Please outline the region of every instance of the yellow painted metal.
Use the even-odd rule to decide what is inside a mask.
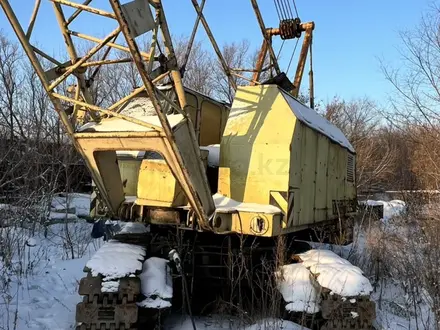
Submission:
[[[137,196],[138,192],[139,172],[141,165],[142,161],[136,158],[122,157],[118,155],[118,161],[121,177],[123,184],[124,192],[125,196]]]
[[[327,222],[349,214],[340,208],[341,214],[335,213],[334,206],[339,202],[348,203],[354,201],[356,197],[355,182],[347,182],[347,170],[349,150],[297,119],[279,88],[273,85],[245,86],[238,89],[223,136],[220,149],[219,192],[236,200],[250,203],[271,204],[280,208],[284,215],[282,221],[274,221],[269,224],[268,234],[273,236],[307,228],[314,224]],[[243,226],[244,234],[256,235],[248,227]]]
[[[237,91],[223,136],[220,149],[220,166],[230,168],[230,193],[229,197],[239,201],[265,204],[269,204],[269,191],[288,191],[289,175],[290,144],[296,120],[280,93],[277,86],[265,86],[252,86],[240,87]],[[224,181],[220,171],[219,182]]]
[[[264,237],[271,237],[280,235],[282,229],[280,225],[282,221],[282,214],[267,214],[255,212],[247,212],[239,211],[241,212],[221,213],[216,213],[218,227],[215,231],[219,233],[232,232]],[[261,232],[257,225],[257,221],[262,221],[263,225]]]
[[[188,204],[188,202],[183,191],[170,170],[169,166],[162,160],[145,160],[142,161],[139,171],[139,178],[137,188],[137,197],[136,204],[152,206],[173,207],[184,206]]]
[[[164,160],[156,159],[143,159],[139,157],[132,157],[124,155],[118,155],[118,161],[121,177],[124,187],[124,192],[126,196],[136,196],[136,204],[154,207],[180,207],[188,205],[188,201],[183,191],[174,176],[169,167]],[[206,169],[208,152],[207,150],[201,150],[202,161]]]
[[[201,146],[205,146],[213,144],[219,144],[222,137],[224,128],[225,128],[229,113],[229,108],[224,103],[218,102],[202,94],[185,87],[185,91],[187,100],[187,106],[186,110],[191,120],[195,127],[195,131],[198,137],[199,145]]]
[[[277,86],[251,86],[238,89],[231,114],[226,124],[227,109],[224,104],[208,101],[202,95],[183,88],[178,67],[171,64],[161,78],[171,73],[180,107],[172,102],[171,107],[188,111],[188,119],[179,126],[171,128],[159,102],[160,91],[155,90],[155,80],[147,74],[146,67],[152,67],[149,54],[140,51],[132,36],[119,1],[110,0],[114,14],[88,7],[89,1],[72,6],[77,9],[67,21],[59,4],[72,5],[69,0],[53,0],[56,16],[66,44],[71,63],[50,82],[35,54],[41,55],[58,66],[62,64],[29,43],[40,1],[37,0],[28,30],[24,32],[8,2],[4,0],[0,3],[53,103],[75,146],[86,161],[110,215],[116,215],[119,207],[127,195],[134,195],[147,206],[166,206],[175,207],[188,204],[187,200],[180,197],[183,191],[201,223],[201,228],[209,230],[208,217],[214,210],[205,173],[206,161],[198,146],[219,143],[222,135],[218,191],[239,201],[278,205],[284,217],[250,212],[234,212],[228,215],[228,230],[251,235],[274,236],[308,227],[313,224],[337,218],[344,210],[339,208],[340,202],[356,199],[355,183],[346,181],[349,151],[298,120]],[[108,109],[101,109],[94,104],[81,70],[95,64],[116,64],[111,60],[87,63],[94,53],[105,46],[130,52],[144,85],[141,89],[148,92],[161,123],[161,129],[114,112],[120,104],[135,96],[137,91],[123,98]],[[106,113],[145,127],[145,132],[110,132],[74,133],[76,114],[79,110],[98,120],[96,111]],[[83,10],[105,17],[116,18],[120,26],[103,40],[69,30],[67,26]],[[117,161],[116,150],[150,150],[160,152],[166,161],[160,162],[149,160]],[[157,10],[169,65],[175,57],[165,17],[159,0],[150,0]],[[54,92],[53,87],[74,74],[78,77],[74,99]],[[225,67],[223,58],[196,1],[192,0],[200,19],[206,30],[232,86],[236,87],[229,68]],[[280,72],[256,1],[252,1],[275,71]],[[313,27],[306,34],[295,81],[298,91]],[[93,41],[97,44],[85,56],[79,57],[71,36]],[[60,101],[75,105],[75,115],[69,119]],[[128,46],[114,44],[119,31],[123,33]],[[255,219],[264,220],[264,230],[256,231]]]
[[[117,212],[118,208],[125,198],[123,194],[123,184],[119,168],[116,159],[116,151],[121,150],[129,150],[136,151],[143,150],[154,151],[162,155],[168,166],[170,172],[181,185],[186,196],[191,196],[182,183],[182,169],[169,149],[167,137],[162,132],[150,131],[141,132],[104,132],[76,133],[74,136],[84,154],[85,159],[90,162],[92,170],[98,183],[102,185],[104,190],[109,194],[110,204],[114,212]],[[203,162],[196,157],[200,157],[200,151],[193,150],[193,145],[187,145],[187,141],[192,141],[194,138],[188,128],[187,120],[184,119],[173,127],[173,132],[175,137],[175,141],[181,150],[181,154],[185,162],[185,168],[198,176],[194,182],[196,191],[201,191],[208,184],[204,180],[205,170]],[[114,160],[106,161],[100,161],[106,153],[114,155]],[[199,161],[202,167],[200,171],[197,169]],[[103,122],[113,120],[111,119],[103,119]],[[206,193],[211,198],[210,191]]]

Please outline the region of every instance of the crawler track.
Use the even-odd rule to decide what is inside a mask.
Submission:
[[[141,291],[140,279],[137,277],[126,277],[119,279],[119,287],[118,292],[110,293],[102,292],[102,276],[94,277],[89,271],[87,276],[81,279],[79,289],[79,294],[83,296],[83,301],[77,305],[76,314],[76,321],[81,324],[77,326],[77,330],[119,330],[136,329],[136,325],[138,320],[138,307],[136,303]]]
[[[263,245],[249,250],[251,246],[240,247],[234,239],[205,234],[198,237],[193,237],[192,233],[184,233],[189,236],[182,246],[182,254],[189,283],[197,283],[196,287],[191,287],[190,293],[192,310],[197,314],[219,294],[229,299],[238,299],[235,292],[230,292],[226,283],[230,278],[232,272],[234,278],[243,283],[241,297],[246,304],[246,295],[248,287],[247,280],[237,278],[233,268],[226,267],[228,260],[232,260],[231,264],[237,264],[234,260],[241,257],[245,258],[247,263],[257,265],[261,256],[271,259],[273,253],[271,244]],[[93,276],[91,270],[86,268],[86,276],[80,281],[79,294],[83,297],[83,301],[77,305],[76,316],[77,324],[77,330],[112,330],[159,329],[167,310],[140,308],[137,303],[145,298],[142,294],[139,270],[120,278],[111,280],[120,282],[115,292],[103,292],[102,285],[106,278],[101,275]],[[372,323],[375,318],[375,305],[368,296],[344,297],[333,294],[327,289],[321,287],[321,313],[313,315],[298,315],[298,320],[310,317],[310,325],[313,329],[330,330],[343,330],[347,329],[368,330],[373,329]],[[117,235],[112,238],[119,242],[143,247],[147,252],[143,261],[148,257],[157,255],[163,258],[167,255],[171,246],[175,246],[178,242],[173,242],[171,237],[159,231],[147,233],[126,233]],[[181,306],[183,298],[179,289],[182,279],[177,276],[174,290],[176,295],[173,299],[173,306]],[[297,244],[295,248],[303,250],[308,248]],[[297,317],[293,315],[288,315],[289,319],[296,321]],[[274,299],[261,295],[261,299]],[[257,295],[255,286],[252,292]],[[258,268],[252,267],[254,271],[258,272]]]
[[[119,285],[114,292],[103,292],[102,285],[106,278],[100,274],[94,277],[91,270],[86,267],[84,271],[88,274],[81,280],[79,286],[79,294],[83,297],[83,301],[76,305],[76,314],[77,330],[134,330],[143,328],[144,324],[157,319],[158,311],[148,309],[148,314],[136,305],[142,299],[141,286],[141,282],[138,276],[140,272],[139,270],[120,278],[112,279],[113,282],[119,282]],[[115,235],[112,239],[121,243],[125,243],[145,247],[149,240],[149,235],[146,233],[126,233]],[[148,329],[154,329],[154,324]],[[144,314],[148,315],[147,319]]]

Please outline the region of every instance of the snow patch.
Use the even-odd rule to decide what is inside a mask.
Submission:
[[[261,213],[274,214],[281,213],[281,210],[275,206],[262,204],[250,203],[239,202],[237,201],[222,195],[217,192],[213,197],[217,212],[222,212],[227,213],[239,211],[244,212],[252,212]]]
[[[123,105],[120,112],[122,114],[130,116],[136,116],[143,115],[152,116],[156,115],[156,112],[154,107],[149,97],[144,97],[140,96],[142,97],[136,97],[132,99]]]
[[[26,245],[30,247],[35,247],[37,244],[37,242],[35,238],[29,238],[28,240],[27,238]]]
[[[110,293],[114,292],[118,292],[120,282],[118,281],[104,281],[102,282],[101,291],[104,292]]]
[[[89,268],[93,276],[97,276],[100,274],[108,280],[116,279],[130,275],[139,271],[142,269],[142,261],[146,253],[145,248],[137,245],[122,243],[114,240],[110,240],[101,247],[86,264],[86,267]]]
[[[168,264],[168,260],[156,257],[152,257],[144,261],[142,268],[142,272],[139,276],[141,280],[141,288],[142,294],[147,298],[138,304],[139,306],[149,308],[155,308],[159,309],[171,307],[171,300],[173,296],[173,290],[171,272]]]
[[[64,213],[66,212],[61,213],[55,212],[50,212],[48,216],[48,219],[52,221],[62,220],[66,220],[70,221],[77,220],[78,218],[75,214],[69,213]]]
[[[284,265],[276,273],[276,278],[278,289],[287,303],[286,310],[294,312],[305,312],[311,314],[319,312],[319,295],[312,283],[309,270],[301,263]]]
[[[345,297],[368,295],[373,291],[373,289],[368,279],[364,276],[361,269],[351,264],[347,261],[331,251],[325,250],[310,250],[297,256],[303,261],[304,266],[308,268],[311,273],[315,275],[318,282],[321,286],[330,290],[336,294]]]
[[[359,317],[359,314],[356,312],[351,311],[350,313],[352,317],[352,318],[356,318]]]
[[[208,152],[208,166],[213,167],[219,167],[220,151],[220,145],[218,144],[214,144],[212,145],[200,147],[200,149],[209,151]]]
[[[90,210],[91,194],[71,193],[59,193],[52,198],[51,205],[51,210],[52,212],[50,216],[53,215],[55,220],[64,219],[66,218],[58,214],[74,214],[79,217],[85,217],[89,216]],[[71,215],[69,220],[74,219]]]

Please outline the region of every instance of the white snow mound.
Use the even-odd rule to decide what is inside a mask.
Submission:
[[[108,281],[113,279],[117,279],[123,277],[133,274],[142,269],[142,261],[146,253],[145,249],[143,247],[131,244],[123,243],[114,240],[110,240],[101,247],[86,264],[86,267],[90,269],[93,276],[97,276],[100,274]]]
[[[373,289],[368,279],[364,276],[361,269],[351,264],[347,261],[331,251],[325,250],[311,250],[298,255],[303,262],[304,266],[308,268],[313,275],[315,275],[318,282],[321,286],[330,290],[334,293],[344,297],[368,295],[373,291]]]
[[[171,272],[168,264],[168,260],[156,257],[152,257],[143,262],[142,272],[139,276],[141,280],[141,288],[142,294],[147,298],[138,304],[139,306],[149,308],[155,308],[159,309],[164,308],[171,307],[171,303],[170,301],[173,296],[173,290]]]
[[[289,311],[296,312],[305,312],[309,314],[313,314],[319,312],[319,295],[312,283],[309,270],[301,263],[285,265],[276,272],[276,277],[278,289],[282,295],[287,304],[285,308]]]

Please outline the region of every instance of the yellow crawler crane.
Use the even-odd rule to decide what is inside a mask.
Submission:
[[[183,301],[190,314],[218,297],[218,292],[242,308],[267,298],[253,286],[255,278],[270,280],[271,274],[264,273],[266,259],[271,261],[271,270],[305,247],[297,241],[307,230],[326,227],[332,237],[349,237],[351,218],[356,212],[355,151],[342,133],[313,110],[313,70],[309,72],[310,108],[297,100],[307,58],[311,53],[313,23],[302,23],[291,15],[281,14],[278,28],[266,28],[256,0],[250,0],[263,36],[262,47],[251,78],[243,76],[243,68],[229,68],[203,14],[204,1],[191,0],[197,16],[185,58],[189,56],[198,26],[201,21],[232,89],[236,91],[232,106],[222,103],[183,86],[182,77],[185,67],[179,67],[161,0],[139,0],[123,3],[117,0],[101,1],[99,10],[91,0],[81,3],[65,0],[36,1],[29,25],[23,29],[8,0],[0,0],[0,4],[52,102],[71,141],[83,158],[93,178],[94,190],[90,214],[95,218],[123,220],[130,222],[93,257],[86,267],[88,275],[80,281],[79,293],[85,297],[77,308],[78,329],[131,329],[144,327],[145,321],[157,325],[162,310]],[[92,89],[102,67],[128,64],[136,67],[141,86],[115,102],[104,101],[100,107],[95,104]],[[41,8],[50,3],[64,41],[69,61],[58,60],[30,42]],[[139,278],[148,278],[148,270],[162,263],[154,258],[168,256],[173,262],[173,270],[178,276],[173,285],[183,294],[150,296]],[[305,34],[293,84],[281,70],[272,45],[272,38],[279,35],[283,40],[299,38]],[[320,320],[329,329],[355,328],[367,329],[373,318],[360,310],[372,308],[369,302],[358,306],[359,322],[343,313],[332,319],[327,309],[323,315],[332,321]],[[91,15],[97,20],[108,20],[103,26],[114,28],[102,39],[77,30],[89,26],[80,23],[83,15]],[[148,49],[141,49],[136,39],[148,33],[152,42]],[[77,39],[91,42],[94,46],[80,55]],[[249,79],[249,86],[237,86],[235,77]],[[115,51],[124,53],[127,57],[115,56]],[[335,309],[337,302],[324,305]],[[267,73],[269,78],[262,79],[262,73]]]

